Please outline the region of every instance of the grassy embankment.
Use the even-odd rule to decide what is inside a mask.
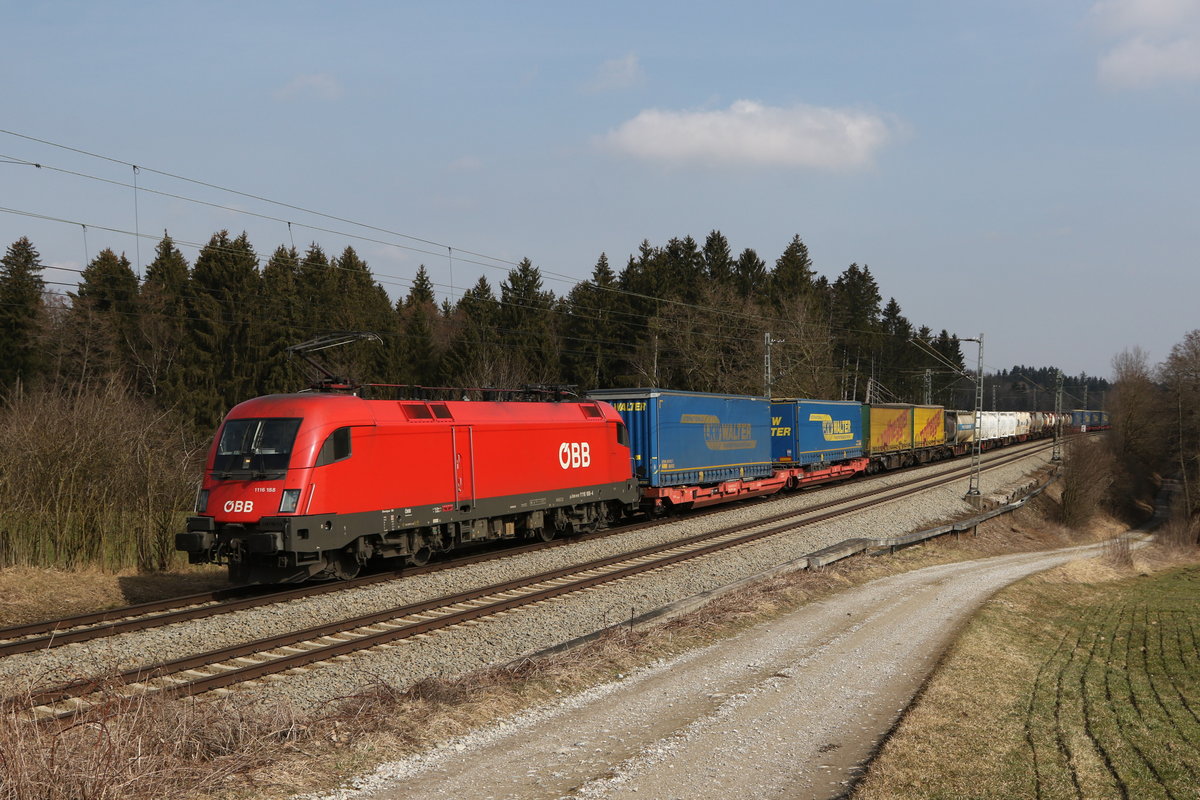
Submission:
[[[1116,798],[1195,797],[1200,778],[1200,574],[1194,549],[1134,553],[1132,568],[1119,566],[1130,554],[1111,551],[1106,559],[1075,563],[1029,579],[1000,592],[970,624],[870,768],[854,800],[889,798]]]

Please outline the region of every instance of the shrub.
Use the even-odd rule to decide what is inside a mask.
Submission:
[[[1066,464],[1063,475],[1062,508],[1062,522],[1068,527],[1077,529],[1083,527],[1098,513],[1112,483],[1113,466],[1111,454],[1102,443],[1091,439],[1076,440],[1068,446]]]
[[[137,568],[144,571],[164,570],[174,558],[173,537],[193,499],[200,466],[197,459],[202,446],[174,414],[153,408],[118,384],[114,383],[66,395],[49,390],[14,394],[0,412],[0,566],[74,567],[92,565],[107,569]]]

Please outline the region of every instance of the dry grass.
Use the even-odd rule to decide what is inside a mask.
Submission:
[[[1181,516],[1176,515],[1164,524],[1155,534],[1156,540],[1168,550],[1186,552],[1195,548],[1200,542],[1200,520],[1189,521]]]
[[[1194,777],[1180,754],[1192,749],[1200,728],[1181,710],[1195,701],[1196,682],[1188,679],[1186,643],[1195,644],[1185,620],[1180,630],[1166,634],[1171,620],[1181,621],[1171,608],[1159,614],[1160,604],[1189,606],[1187,599],[1199,577],[1200,552],[1157,545],[1132,552],[1125,548],[1036,575],[998,594],[968,626],[880,753],[854,795],[857,800],[969,796],[977,798],[1161,796],[1178,796]]]
[[[0,800],[155,800],[159,798],[223,795],[247,786],[247,777],[304,738],[305,728],[294,724],[284,709],[274,708],[270,714],[251,712],[235,698],[216,702],[130,700],[113,695],[105,706],[68,726],[32,723],[7,710],[0,719]]]
[[[67,570],[26,567],[12,567],[0,570],[0,628],[205,591],[229,585],[225,571],[217,568],[194,568],[185,572],[145,575],[129,572],[110,573],[94,568]]]

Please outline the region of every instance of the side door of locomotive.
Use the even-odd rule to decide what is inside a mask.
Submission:
[[[451,427],[454,465],[455,507],[461,512],[470,512],[473,508],[475,496],[474,465],[474,438],[472,426],[455,426]]]

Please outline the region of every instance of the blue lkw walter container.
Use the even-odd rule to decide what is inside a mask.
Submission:
[[[861,403],[849,401],[825,401],[801,399],[773,401],[771,405],[772,441],[773,458],[777,463],[801,465],[826,464],[862,457],[863,436]]]
[[[613,404],[629,430],[634,474],[644,486],[656,487],[711,484],[729,480],[767,477],[773,474],[771,451],[770,404],[768,398],[643,388],[592,391],[588,397]]]

